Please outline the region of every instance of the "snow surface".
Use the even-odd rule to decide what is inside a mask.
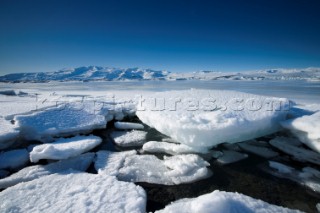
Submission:
[[[37,140],[45,142],[52,140],[52,137],[75,135],[79,133],[84,133],[92,131],[94,129],[98,129],[105,128],[106,124],[105,116],[101,115],[88,111],[83,108],[78,108],[71,105],[64,105],[34,113],[30,115],[25,115],[15,116],[15,119],[20,127],[21,135],[25,138],[29,140]]]
[[[286,105],[288,102],[286,99],[267,97],[232,91],[206,90],[199,90],[194,89],[190,90],[175,91],[155,93],[153,96],[143,97],[136,113],[142,122],[156,129],[162,133],[169,136],[175,140],[192,147],[207,149],[224,142],[233,143],[249,140],[276,132],[281,129],[280,122],[284,120],[287,114]],[[254,102],[254,107],[251,106]]]
[[[10,187],[22,182],[26,182],[45,176],[56,173],[60,173],[66,171],[70,169],[80,171],[86,171],[92,162],[94,158],[95,154],[93,153],[86,153],[76,157],[47,164],[48,165],[38,165],[26,167],[19,171],[3,179],[0,179],[0,189]]]
[[[167,185],[175,185],[185,183],[189,183],[206,178],[212,174],[206,167],[210,165],[200,157],[192,154],[184,155],[178,155],[170,157],[166,157],[162,160],[153,155],[138,155],[134,152],[130,151],[124,152],[119,152],[99,151],[97,154],[97,158],[95,161],[95,167],[99,174],[111,175],[115,175],[119,180],[131,182],[144,182]]]
[[[59,160],[77,156],[92,149],[97,146],[102,142],[102,139],[96,136],[90,135],[92,136],[78,136],[70,138],[63,138],[59,139],[52,143],[38,145],[34,147],[30,153],[30,158],[31,162],[37,162],[41,159],[48,159]]]
[[[320,112],[318,112],[311,115],[306,115],[295,119],[289,120],[282,122],[282,126],[288,129],[305,144],[312,149],[317,152],[320,153]]]
[[[248,155],[246,154],[231,150],[223,150],[223,155],[217,158],[217,161],[222,164],[229,164],[237,162],[242,160],[248,157]]]
[[[150,141],[149,141],[143,145],[142,150],[146,152],[153,153],[166,153],[172,155],[180,154],[197,153],[206,153],[206,151],[201,150],[197,150],[193,148],[183,144],[178,144],[166,142]]]
[[[120,121],[114,123],[115,128],[122,130],[139,129],[144,129],[144,126],[142,124],[129,122],[118,122]]]
[[[320,165],[320,154],[316,152],[300,147],[293,143],[291,143],[292,139],[284,137],[277,137],[273,139],[268,142],[273,146],[282,151],[294,157],[294,159],[304,162],[308,162]]]
[[[10,147],[14,142],[14,140],[18,137],[19,133],[18,129],[17,131],[17,126],[14,125],[9,122],[11,121],[8,121],[0,117],[0,150],[3,149]]]
[[[179,200],[172,203],[168,205],[162,210],[156,211],[156,213],[174,213],[178,212],[189,213],[199,212],[204,213],[267,213],[296,213],[301,212],[297,210],[293,210],[286,208],[270,204],[260,200],[252,198],[248,196],[238,193],[227,192],[216,190],[211,193],[200,196],[196,198],[188,198]]]
[[[142,188],[131,183],[121,182],[114,177],[69,171],[61,174],[55,174],[44,177],[28,182],[19,184],[0,192],[1,206],[1,212],[8,212],[65,212],[112,212],[116,213],[121,212],[136,213],[141,212],[145,212],[146,204],[146,194]]]
[[[124,147],[140,146],[144,144],[146,139],[147,132],[139,130],[133,130],[131,131],[113,131],[110,135],[114,142],[118,145]]]
[[[12,150],[4,152],[0,152],[0,169],[12,169],[10,170],[18,169],[26,165],[29,161],[29,152],[25,149],[15,149],[17,150]]]

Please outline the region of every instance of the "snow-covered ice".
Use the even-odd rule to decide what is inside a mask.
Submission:
[[[311,150],[306,149],[302,147],[297,146],[297,143],[292,143],[290,142],[295,140],[293,139],[292,139],[284,137],[277,137],[273,139],[268,142],[273,146],[282,151],[294,157],[294,159],[304,162],[308,162],[320,165],[320,154]]]
[[[130,122],[122,122],[118,121],[114,123],[115,128],[122,130],[139,129],[144,129],[144,126],[142,124]]]
[[[149,141],[143,145],[142,150],[151,153],[165,153],[173,155],[179,154],[198,153],[207,153],[201,149],[202,150],[197,150],[193,148],[183,144],[178,144],[166,142],[150,141]]]
[[[267,147],[259,146],[252,145],[248,143],[239,143],[237,144],[241,147],[240,148],[246,151],[260,156],[266,158],[271,158],[275,157],[279,155],[280,154]]]
[[[16,125],[11,124],[10,121],[6,120],[0,116],[0,150],[3,149],[10,147],[15,141],[17,138],[19,134],[19,130],[18,130]]]
[[[17,150],[12,150],[4,152],[0,152],[0,169],[18,169],[26,165],[29,161],[29,152],[25,149],[15,149]]]
[[[15,116],[15,119],[20,127],[20,131],[22,136],[27,139],[32,140],[37,140],[45,142],[52,140],[52,137],[63,136],[75,135],[79,133],[86,133],[91,131],[94,129],[98,129],[105,128],[106,124],[105,116],[95,113],[90,110],[85,110],[83,105],[75,107],[74,105],[65,104],[64,105],[48,109],[43,111],[37,112],[30,115],[23,115]]]
[[[307,115],[293,119],[282,122],[282,126],[288,129],[305,144],[312,149],[317,152],[320,153],[320,112],[318,112],[311,115]]]
[[[101,151],[97,153],[97,158],[95,162],[95,167],[99,174],[116,175],[119,180],[133,182],[145,182],[158,184],[171,185],[194,182],[207,177],[212,174],[206,167],[210,165],[200,157],[194,154],[182,155],[177,155],[170,157],[166,157],[162,160],[153,155],[138,155],[134,152],[130,151],[124,152],[118,152]]]
[[[79,155],[90,150],[99,145],[102,141],[102,139],[96,136],[90,135],[92,136],[78,136],[70,138],[63,138],[59,139],[52,143],[38,145],[34,147],[30,153],[30,158],[31,162],[37,162],[41,159],[47,159],[58,160],[65,159]]]
[[[146,208],[146,193],[142,188],[131,183],[117,181],[115,177],[84,173],[70,171],[60,174],[55,174],[44,177],[28,182],[19,184],[0,192],[1,206],[1,211],[6,212],[79,212],[115,212],[113,213],[123,212],[134,213],[145,212]]]
[[[256,138],[276,132],[281,129],[280,122],[285,119],[287,112],[288,100],[283,98],[277,98],[261,96],[238,92],[230,91],[208,90],[201,90],[194,89],[190,90],[175,91],[154,93],[152,96],[142,97],[140,103],[138,103],[137,115],[143,123],[155,128],[162,133],[188,146],[202,148],[210,148],[218,144],[226,142],[230,143],[234,143]]]
[[[199,212],[204,213],[267,213],[298,213],[301,211],[286,208],[270,204],[260,200],[238,193],[227,192],[216,190],[211,193],[202,195],[198,197],[194,198],[187,198],[176,201],[168,205],[162,210],[156,211],[156,213],[174,213],[178,212],[189,213]]]
[[[130,131],[113,131],[110,135],[114,142],[118,145],[124,147],[139,146],[143,145],[146,141],[146,138],[147,132],[139,130],[134,130]]]
[[[2,188],[6,188],[17,184],[21,182],[25,182],[29,181],[45,176],[56,173],[60,173],[70,169],[80,171],[86,171],[92,162],[94,158],[95,154],[93,153],[86,153],[76,157],[63,160],[52,163],[45,165],[38,165],[26,167],[19,171],[3,179],[0,179],[0,189]]]
[[[247,158],[249,156],[246,154],[231,150],[223,150],[223,155],[217,158],[217,161],[222,164],[228,164],[237,162]]]

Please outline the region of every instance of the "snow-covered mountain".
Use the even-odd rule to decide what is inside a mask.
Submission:
[[[122,69],[118,68],[113,68],[93,66],[64,69],[54,72],[25,73],[7,74],[9,75],[0,76],[0,82],[37,82],[60,81],[115,81],[138,80],[299,80],[320,81],[320,68],[292,69],[274,69],[245,72],[227,72],[203,71],[184,73],[174,73],[166,71],[157,71],[149,69],[131,68]]]

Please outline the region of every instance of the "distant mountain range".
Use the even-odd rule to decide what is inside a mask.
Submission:
[[[157,71],[149,69],[131,68],[124,69],[93,66],[86,66],[88,67],[83,67],[67,69],[63,69],[59,71],[51,72],[27,73],[22,73],[8,74],[0,77],[0,82],[9,82],[13,83],[26,82],[34,82],[65,81],[120,81],[143,80],[172,80],[170,81],[179,80],[299,80],[320,81],[320,68],[292,69],[274,69],[257,71],[243,72],[227,72],[203,71],[184,73],[174,73],[166,71]]]

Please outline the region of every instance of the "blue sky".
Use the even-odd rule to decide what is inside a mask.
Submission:
[[[169,70],[175,72],[203,70],[232,71],[239,71],[281,67],[285,68],[320,67],[320,1],[316,0],[241,0],[197,1],[185,0],[181,1],[167,0],[109,0],[101,1],[93,0],[89,1],[53,0],[0,0],[0,73],[54,71],[62,68],[94,65],[116,67],[137,67]]]

